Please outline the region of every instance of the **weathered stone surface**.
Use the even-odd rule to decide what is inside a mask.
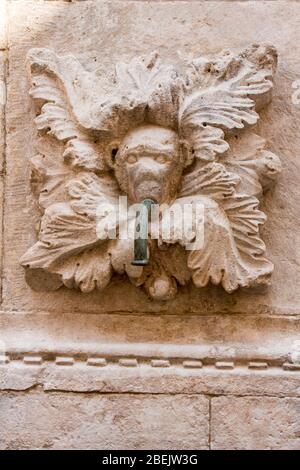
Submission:
[[[145,396],[124,395],[120,396],[112,395],[108,396],[91,394],[87,395],[64,394],[60,393],[40,393],[35,391],[28,393],[1,393],[0,398],[0,407],[1,421],[6,423],[1,430],[0,445],[1,449],[162,449],[208,449],[208,401],[207,397],[187,396]]]
[[[65,314],[58,309],[58,313],[19,313],[1,312],[0,317],[0,340],[5,345],[5,349],[15,355],[50,354],[57,356],[64,355],[98,357],[109,356],[147,358],[157,357],[164,359],[174,358],[207,360],[211,363],[218,361],[248,362],[257,361],[268,361],[272,364],[280,365],[286,362],[293,362],[294,353],[297,351],[300,332],[300,320],[296,317],[277,317],[267,321],[263,316],[233,315],[202,316],[184,314],[180,315],[131,315],[124,313],[105,315],[90,315],[74,313]]]
[[[237,312],[296,313],[299,303],[299,298],[291,283],[281,283],[282,278],[299,279],[299,272],[295,260],[294,247],[298,240],[299,205],[296,201],[299,188],[296,153],[299,146],[297,132],[300,110],[299,106],[291,106],[291,83],[297,78],[298,36],[299,6],[293,2],[248,2],[236,4],[226,1],[226,13],[221,2],[176,2],[176,13],[172,2],[96,2],[90,1],[70,3],[60,2],[27,2],[17,1],[9,3],[10,26],[10,66],[8,123],[9,129],[7,198],[9,218],[6,222],[7,238],[14,237],[20,241],[6,263],[5,305],[15,308],[32,309],[55,309],[59,306],[65,311],[72,309],[94,312],[119,310],[124,306],[123,297],[126,291],[126,311],[156,311],[180,312],[188,305],[191,312],[215,312],[226,309]],[[25,250],[35,239],[35,228],[39,215],[29,195],[29,158],[36,149],[36,133],[32,125],[34,110],[30,101],[26,96],[29,86],[25,72],[25,55],[31,47],[49,47],[60,53],[72,53],[90,70],[97,70],[97,74],[111,77],[114,63],[120,60],[126,60],[133,55],[150,52],[149,47],[162,51],[162,55],[175,63],[186,57],[197,56],[201,44],[201,53],[206,54],[214,53],[224,48],[242,48],[258,39],[262,42],[273,43],[278,50],[280,57],[273,102],[263,114],[263,119],[256,129],[272,142],[272,149],[282,155],[285,169],[279,188],[266,198],[265,206],[270,218],[263,234],[269,250],[269,256],[276,266],[272,287],[265,293],[239,292],[230,296],[221,292],[216,288],[207,288],[199,292],[191,287],[182,288],[178,299],[167,304],[150,302],[145,295],[122,279],[116,280],[106,292],[85,294],[63,291],[41,295],[30,290],[26,285],[18,260]],[[50,139],[44,146],[44,151],[58,156],[62,149]],[[32,222],[28,233],[28,213]],[[28,114],[28,119],[23,120],[24,112]],[[28,8],[32,13],[29,19]],[[276,26],[279,20],[281,27]]]
[[[4,212],[3,203],[3,174],[5,166],[5,152],[6,140],[5,117],[6,93],[6,82],[7,60],[7,55],[6,51],[1,51],[1,35],[0,37],[0,199],[1,203],[0,216],[0,226],[2,229],[3,223],[3,210]],[[0,270],[2,274],[3,264],[2,250],[3,244],[2,236],[3,232],[1,228],[1,233],[0,237],[1,241],[0,246]],[[1,276],[1,284],[0,288],[2,294],[2,275]],[[1,15],[1,11],[2,5],[0,8],[0,17]],[[1,30],[1,22],[0,24],[0,32]]]
[[[0,50],[2,50],[6,49],[7,45],[7,21],[6,23],[7,17],[7,0],[1,0],[0,5]]]
[[[185,368],[183,363],[172,364],[167,367],[153,367],[150,360],[141,362],[136,361],[134,366],[125,366],[108,357],[105,362],[86,361],[75,361],[74,365],[57,366],[54,362],[45,361],[42,365],[26,365],[19,361],[14,361],[0,365],[0,390],[26,390],[39,385],[45,390],[50,391],[94,392],[107,393],[170,394],[195,394],[244,396],[254,395],[261,396],[300,397],[300,376],[298,371],[288,371],[274,367],[264,371],[251,371],[244,367],[237,367],[233,370],[225,370],[221,371],[213,366],[204,366],[200,369],[192,368]]]
[[[0,418],[7,426],[0,431],[0,448],[17,448],[207,448],[211,439],[212,448],[300,448],[299,414],[300,388],[299,384],[300,290],[299,250],[300,242],[300,106],[299,102],[300,56],[300,3],[295,1],[126,1],[87,0],[83,1],[13,0],[7,2],[9,13],[9,50],[0,24],[0,80],[7,75],[8,83],[6,166],[0,168],[5,174],[4,271],[1,275],[4,285],[0,317]],[[275,45],[279,58],[272,103],[261,112],[261,121],[251,129],[269,141],[271,150],[281,157],[283,169],[278,186],[266,191],[262,210],[269,215],[262,236],[268,248],[267,256],[275,265],[271,287],[264,291],[239,291],[229,295],[216,287],[197,289],[189,285],[180,288],[175,300],[154,302],[120,274],[105,291],[86,294],[65,289],[47,293],[35,292],[27,286],[19,259],[28,248],[35,243],[41,214],[30,192],[30,158],[39,151],[56,161],[62,154],[64,147],[49,136],[43,143],[39,138],[33,124],[37,111],[28,95],[29,85],[25,62],[28,51],[33,48],[51,48],[59,55],[73,54],[86,70],[112,79],[115,64],[157,50],[165,62],[177,65],[195,57],[219,54],[223,48],[237,52],[256,42]],[[208,437],[209,400],[211,400],[211,433]],[[5,149],[4,133],[0,131],[0,148]],[[5,52],[9,60],[9,74],[5,72]],[[44,279],[39,275],[35,286],[43,285]],[[0,102],[4,103],[5,93],[2,85]],[[0,121],[3,116],[3,107],[0,103]],[[51,280],[53,288],[57,286],[55,277]]]
[[[212,399],[211,412],[211,441],[212,449],[251,450],[267,449],[276,450],[299,450],[300,446],[300,400],[289,398],[263,398],[251,397],[243,398],[220,397]]]
[[[134,285],[144,288],[152,300],[168,301],[176,296],[178,286],[193,282],[196,287],[203,288],[210,284],[221,285],[230,294],[238,289],[268,285],[274,266],[264,255],[266,249],[260,235],[260,228],[267,218],[258,207],[264,193],[277,179],[281,171],[280,158],[268,150],[264,139],[245,130],[258,121],[260,108],[270,102],[274,76],[277,65],[277,52],[273,46],[252,45],[238,53],[226,52],[210,57],[197,57],[181,70],[162,61],[158,53],[132,58],[128,63],[118,62],[115,66],[115,78],[110,80],[87,71],[73,55],[61,56],[49,48],[33,48],[28,53],[31,86],[30,94],[37,103],[44,101],[34,121],[38,130],[64,143],[63,153],[57,162],[41,153],[31,158],[32,191],[43,213],[37,242],[25,252],[20,261],[26,272],[26,280],[30,287],[39,291],[53,291],[63,286],[86,293],[105,290],[115,274],[126,274]],[[134,233],[136,225],[145,226],[144,242],[134,240]],[[231,133],[241,129],[245,131],[240,138],[230,139]],[[127,204],[120,210],[121,200]],[[102,90],[106,80],[107,91]]]
[[[43,368],[35,366],[26,366],[22,364],[18,364],[13,367],[12,368],[10,364],[7,368],[5,365],[0,365],[0,390],[27,390],[35,386],[40,384],[42,380],[42,376]]]

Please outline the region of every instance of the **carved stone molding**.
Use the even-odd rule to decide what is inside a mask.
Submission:
[[[260,236],[260,227],[265,221],[265,215],[259,208],[260,200],[276,179],[281,170],[279,158],[268,150],[265,140],[245,128],[257,122],[259,110],[270,101],[277,55],[273,46],[253,45],[237,55],[227,51],[211,58],[201,57],[179,67],[162,62],[157,52],[147,57],[135,57],[128,63],[118,63],[114,80],[100,80],[96,73],[86,71],[74,56],[58,56],[48,49],[31,49],[28,59],[32,84],[31,95],[37,106],[36,126],[39,132],[52,136],[62,144],[61,160],[56,161],[40,153],[32,158],[32,187],[43,213],[37,243],[28,250],[20,262],[26,269],[26,280],[36,290],[55,290],[63,286],[87,292],[105,289],[114,273],[126,274],[134,285],[144,287],[152,299],[167,300],[176,295],[177,287],[191,281],[199,288],[211,283],[222,286],[229,294],[238,288],[268,284],[274,265],[264,257],[265,246]],[[183,236],[179,229],[184,219],[175,216],[168,237],[162,229],[167,218],[162,210],[157,228],[157,238],[148,240],[149,264],[145,266],[132,266],[134,239],[108,238],[107,226],[120,233],[121,221],[114,223],[110,212],[101,215],[99,224],[99,207],[106,205],[117,209],[120,196],[127,196],[130,205],[148,198],[167,207],[191,205],[192,210],[189,222],[194,229],[191,236]],[[203,239],[200,247],[189,249],[201,227]],[[203,209],[203,217],[197,218],[193,212],[198,203]],[[128,217],[127,224],[134,229],[135,217]]]
[[[220,361],[210,365],[199,365],[200,361],[171,361],[154,359],[146,363],[132,358],[124,358],[112,361],[96,357],[91,357],[84,361],[71,357],[57,357],[55,361],[44,360],[37,356],[25,356],[17,360],[13,360],[0,363],[0,390],[19,391],[29,390],[39,386],[45,391],[59,391],[115,393],[161,393],[165,394],[176,393],[186,394],[193,393],[201,394],[250,396],[254,394],[264,396],[299,397],[300,364],[293,364],[287,363],[280,366],[271,366],[267,363],[253,362],[237,365],[231,362]]]
[[[11,321],[12,313],[2,313],[0,320],[1,331],[0,346],[0,356],[8,357],[13,361],[29,356],[39,356],[45,361],[61,358],[73,358],[77,361],[85,361],[89,358],[103,358],[110,364],[115,364],[124,359],[134,359],[141,364],[150,364],[152,360],[170,361],[173,365],[181,364],[185,361],[200,361],[205,367],[212,366],[216,363],[232,363],[237,366],[252,363],[265,363],[272,367],[281,366],[285,363],[299,364],[300,360],[300,343],[299,338],[300,324],[298,316],[289,316],[285,317],[275,316],[231,314],[223,315],[156,315],[100,314],[93,315],[57,312],[57,314],[44,312],[36,313],[19,312],[15,314],[13,325]]]
[[[215,369],[220,370],[247,369],[255,371],[274,370],[280,369],[287,371],[300,372],[300,362],[290,362],[274,363],[270,360],[266,361],[259,361],[255,358],[252,360],[238,360],[238,364],[225,358],[224,360],[218,358],[218,360],[210,358],[209,362],[200,360],[193,357],[179,358],[175,356],[162,359],[158,356],[152,356],[145,358],[139,356],[135,357],[129,357],[116,355],[102,356],[92,356],[88,357],[84,360],[75,356],[55,356],[49,360],[49,354],[43,353],[40,355],[28,353],[24,355],[12,353],[10,354],[0,355],[0,365],[11,365],[52,366],[71,366],[75,365],[82,366],[88,366],[100,368],[113,367],[111,370],[112,376],[116,367],[129,368],[136,367],[165,369],[171,367],[178,369],[182,368],[187,369],[206,369],[210,370]],[[164,345],[159,345],[162,350]]]

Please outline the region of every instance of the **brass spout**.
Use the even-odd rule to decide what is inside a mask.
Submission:
[[[134,252],[134,259],[131,264],[134,265],[140,265],[144,266],[149,264],[148,251],[147,249],[148,245],[148,224],[149,218],[151,211],[151,206],[156,203],[151,199],[144,199],[140,205],[140,209],[137,213],[135,227]]]

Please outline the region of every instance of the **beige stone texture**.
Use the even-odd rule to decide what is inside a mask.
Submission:
[[[292,84],[297,78],[298,65],[299,5],[294,2],[225,2],[176,2],[176,12],[172,2],[115,2],[91,1],[68,3],[64,2],[18,1],[9,3],[10,29],[9,33],[10,65],[8,88],[8,149],[7,212],[9,216],[5,222],[7,237],[13,236],[19,240],[12,254],[8,248],[5,253],[9,258],[5,268],[4,305],[9,308],[25,310],[54,310],[58,307],[65,312],[73,310],[95,313],[120,310],[141,312],[152,311],[182,312],[187,310],[197,313],[215,313],[228,308],[233,312],[292,314],[297,312],[299,296],[293,285],[300,281],[295,249],[299,232],[297,224],[299,220],[297,154],[297,131],[300,108],[291,102]],[[100,295],[94,292],[83,296],[80,292],[60,291],[41,295],[30,290],[26,284],[19,260],[28,246],[35,240],[35,227],[40,216],[30,195],[28,182],[29,168],[26,163],[36,150],[36,131],[33,124],[34,108],[28,94],[29,85],[25,69],[25,55],[31,47],[46,47],[54,49],[58,54],[73,53],[87,69],[96,70],[98,74],[112,75],[115,62],[158,49],[163,57],[175,63],[181,58],[213,53],[225,48],[243,49],[247,45],[257,41],[271,43],[278,49],[280,59],[276,79],[273,101],[263,113],[256,130],[270,141],[273,150],[281,156],[285,170],[277,187],[265,198],[265,207],[269,217],[263,236],[268,247],[268,257],[276,264],[271,287],[265,293],[241,292],[229,295],[214,287],[198,290],[190,286],[181,289],[181,297],[167,303],[150,301],[145,294],[123,279],[117,280]],[[45,150],[51,145],[51,152],[60,152],[53,141],[44,143]],[[293,283],[282,283],[285,278],[293,279]],[[32,222],[28,227],[28,214]],[[124,303],[124,289],[126,293],[126,303]]]
[[[211,444],[211,448],[215,450],[227,449],[238,450],[299,450],[300,444],[300,422],[299,418],[300,410],[300,400],[288,398],[226,397],[212,398]]]
[[[182,315],[154,315],[148,314],[140,315],[117,313],[108,315],[102,314],[88,316],[83,313],[64,313],[58,310],[55,314],[46,312],[18,314],[4,311],[1,316],[1,340],[8,345],[13,358],[27,353],[43,354],[100,357],[108,356],[162,358],[202,359],[207,363],[225,360],[246,363],[254,360],[259,361],[266,360],[275,365],[281,365],[285,362],[299,362],[292,359],[292,355],[298,350],[299,322],[297,318],[274,317],[269,325],[264,317],[239,315],[221,314],[217,316],[204,315],[200,316],[186,314]]]
[[[270,102],[277,62],[277,52],[273,46],[253,45],[238,53],[224,52],[211,58],[202,58],[177,69],[163,61],[157,52],[144,57],[134,57],[127,63],[116,63],[116,77],[111,84],[95,72],[87,71],[73,55],[60,56],[48,48],[29,49],[28,58],[31,88],[29,94],[38,106],[41,100],[46,101],[38,111],[35,123],[38,131],[47,133],[63,145],[62,153],[55,162],[42,152],[30,159],[34,184],[32,190],[44,212],[41,219],[38,240],[19,260],[25,270],[26,281],[35,291],[55,290],[63,286],[86,293],[106,290],[114,273],[127,275],[132,284],[145,290],[151,300],[169,301],[177,296],[178,286],[191,282],[200,289],[210,284],[222,286],[229,294],[240,288],[268,286],[274,265],[264,257],[265,246],[260,237],[260,227],[266,220],[265,214],[257,208],[264,192],[275,184],[281,172],[280,158],[268,150],[265,140],[245,129],[258,121],[260,109]],[[144,241],[134,239],[134,230],[145,225]],[[121,195],[130,209],[119,212]],[[132,210],[138,203],[143,207],[134,218]],[[211,83],[206,88],[198,82]],[[153,217],[154,208],[160,213]],[[107,226],[111,227],[108,241]],[[171,212],[177,214],[172,221]]]
[[[29,394],[2,393],[1,398],[1,408],[7,415],[5,429],[1,431],[0,444],[1,449],[106,449],[110,450],[117,449],[208,449],[208,399],[200,396],[152,396],[112,395],[104,396],[92,394],[82,395],[55,393],[41,395],[35,391]]]
[[[150,360],[136,360],[134,365],[124,365],[125,359],[128,363],[129,359],[123,358],[118,361],[116,358],[90,358],[86,360],[73,360],[67,356],[56,358],[56,361],[42,361],[39,356],[35,356],[35,363],[24,360],[7,360],[0,365],[0,390],[25,391],[40,385],[46,391],[117,393],[180,394],[197,394],[211,396],[227,395],[232,396],[246,396],[250,395],[288,397],[300,397],[300,382],[298,370],[283,370],[277,367],[270,367],[266,370],[253,372],[246,366],[238,366],[231,370],[225,369],[221,370],[214,365],[197,368],[189,368],[185,367],[184,361],[174,360],[159,367]]]
[[[7,1],[5,0],[1,0],[0,5],[0,50],[5,50],[7,46],[7,20],[6,22],[7,16]]]
[[[1,265],[2,297],[0,316],[0,421],[5,423],[0,432],[0,449],[146,449],[257,449],[300,449],[299,433],[300,411],[300,249],[300,105],[295,100],[300,72],[300,2],[287,0],[253,1],[167,1],[88,0],[71,2],[60,0],[0,0],[0,192],[4,215]],[[217,285],[198,289],[190,284],[179,288],[177,296],[169,301],[154,301],[121,274],[102,292],[94,291],[88,294],[64,288],[54,292],[35,292],[26,282],[20,258],[35,243],[41,214],[30,190],[30,159],[40,150],[55,160],[62,155],[62,145],[53,138],[40,139],[34,124],[36,110],[29,93],[30,86],[25,62],[28,51],[33,48],[51,48],[59,55],[73,54],[87,70],[111,78],[116,62],[158,50],[164,61],[174,64],[202,55],[218,54],[223,48],[238,52],[256,42],[273,44],[279,55],[272,102],[260,111],[260,121],[252,129],[269,142],[270,150],[280,157],[283,167],[277,186],[265,193],[262,210],[269,216],[261,235],[267,246],[267,256],[275,266],[270,287],[263,290],[239,290],[229,295]],[[8,42],[1,14],[5,5],[8,13]]]
[[[3,261],[2,253],[3,223],[3,195],[5,164],[6,131],[5,124],[5,117],[6,95],[7,97],[6,88],[7,60],[7,53],[6,49],[7,45],[6,22],[6,3],[4,0],[0,6],[0,198],[1,202],[0,217],[1,234],[0,236],[1,240],[0,249],[0,261],[1,273],[2,271],[2,259]],[[2,275],[1,277],[0,285],[1,293],[1,302],[2,300]]]

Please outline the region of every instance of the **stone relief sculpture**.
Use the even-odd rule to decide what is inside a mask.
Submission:
[[[55,137],[63,147],[61,159],[57,160],[40,154],[32,158],[32,180],[34,192],[38,193],[40,206],[43,212],[37,241],[22,258],[21,263],[26,268],[28,282],[33,286],[37,277],[47,289],[56,289],[63,285],[86,292],[105,289],[114,273],[126,274],[133,284],[144,287],[151,299],[166,300],[176,296],[177,286],[191,281],[198,287],[220,283],[229,294],[240,287],[248,287],[268,283],[274,265],[264,257],[265,247],[259,233],[266,216],[258,207],[263,193],[275,180],[281,169],[279,158],[268,150],[264,140],[245,127],[257,123],[259,110],[270,101],[277,56],[273,46],[253,45],[237,55],[227,51],[212,58],[201,57],[177,68],[162,61],[156,53],[144,58],[134,58],[128,63],[117,63],[115,78],[111,80],[85,70],[76,58],[70,55],[61,57],[46,49],[32,49],[28,58],[32,82],[31,95],[38,107],[37,130]],[[99,227],[98,207],[106,203],[117,208],[120,196],[126,196],[130,205],[149,198],[158,204],[172,205],[199,204],[204,208],[202,220],[203,238],[201,247],[187,250],[196,235],[183,236],[178,228],[182,221],[175,218],[170,235],[166,237],[161,228],[164,223],[164,212],[160,213],[156,239],[148,239],[149,263],[145,265],[134,265],[134,239],[111,239],[100,233],[110,217],[109,213],[102,214]],[[128,217],[128,224],[134,226],[136,217]],[[120,219],[114,227],[117,234],[120,227]],[[190,223],[194,226],[195,221],[192,215]]]

